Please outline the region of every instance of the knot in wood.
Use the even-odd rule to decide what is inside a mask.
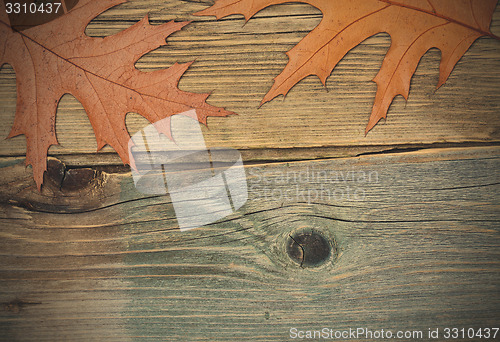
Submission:
[[[327,260],[328,260],[332,252],[333,246],[319,231],[310,229],[305,229],[292,233],[289,237],[286,248],[287,253],[291,259],[302,267],[316,267],[322,265]]]

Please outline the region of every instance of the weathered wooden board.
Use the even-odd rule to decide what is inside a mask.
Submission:
[[[240,149],[244,159],[249,191],[248,202],[232,215],[213,224],[181,234],[169,196],[140,194],[134,187],[130,172],[109,147],[97,155],[92,129],[80,104],[72,96],[65,96],[58,108],[57,131],[61,146],[50,148],[50,154],[67,163],[67,168],[58,159],[51,159],[42,192],[37,191],[29,168],[24,168],[24,137],[0,141],[0,341],[290,341],[290,327],[305,330],[361,328],[422,331],[426,341],[428,328],[497,328],[500,315],[500,214],[499,79],[500,43],[490,38],[480,38],[459,62],[447,83],[435,93],[440,52],[433,50],[424,56],[412,81],[408,104],[398,97],[392,105],[386,123],[381,123],[365,137],[364,130],[375,94],[374,78],[391,41],[384,33],[370,38],[347,55],[328,80],[326,91],[315,76],[305,79],[283,99],[278,98],[258,109],[259,103],[287,61],[285,53],[321,21],[320,12],[302,3],[269,7],[246,24],[240,15],[218,21],[190,14],[209,6],[213,1],[161,0],[132,0],[100,15],[87,29],[88,35],[103,36],[119,32],[149,13],[153,25],[170,20],[193,20],[192,24],[168,38],[168,45],[143,57],[136,66],[146,71],[196,59],[179,84],[185,91],[212,92],[209,102],[239,113],[235,117],[212,119],[203,131],[208,147],[222,146]],[[6,137],[15,118],[15,74],[5,65],[0,72],[0,136]],[[330,251],[322,265],[313,268],[308,262],[321,256],[321,249],[299,240],[313,231],[323,236]],[[131,134],[148,124],[135,113],[126,118]],[[500,36],[500,7],[496,8],[491,31]],[[372,153],[404,148],[405,153]],[[424,146],[437,148],[407,152]]]
[[[213,92],[208,102],[238,112],[238,116],[210,119],[204,131],[208,146],[223,146],[258,152],[247,154],[250,159],[277,159],[276,154],[266,149],[314,148],[308,152],[311,158],[351,154],[353,146],[359,146],[361,151],[381,150],[380,145],[403,146],[409,144],[424,144],[458,142],[498,142],[500,133],[498,117],[500,106],[500,42],[490,38],[480,38],[458,63],[449,80],[442,88],[434,92],[438,77],[440,51],[432,50],[424,56],[413,79],[408,104],[400,97],[396,98],[389,112],[387,122],[381,123],[365,137],[364,132],[375,94],[376,86],[372,81],[391,42],[388,35],[381,34],[367,40],[347,55],[334,71],[327,83],[327,92],[316,77],[309,77],[294,88],[284,100],[279,98],[258,109],[260,101],[287,62],[286,52],[320,22],[322,16],[318,10],[303,4],[286,4],[265,9],[246,24],[241,16],[234,16],[218,21],[208,17],[195,17],[190,14],[209,6],[214,1],[148,0],[136,0],[119,6],[104,13],[91,23],[87,30],[90,35],[103,36],[119,32],[149,13],[153,24],[159,24],[168,20],[193,20],[192,24],[168,38],[168,45],[149,54],[136,63],[139,68],[145,70],[168,67],[174,63],[196,60],[181,80],[180,89],[196,92]],[[81,106],[73,97],[66,95],[60,103],[57,119],[57,133],[61,146],[51,148],[50,153],[56,155],[96,152],[96,144],[91,127]],[[2,121],[0,136],[6,137],[14,120],[15,98],[15,76],[10,67],[5,66],[0,74],[0,117]],[[0,142],[0,156],[19,156],[25,153],[24,136]],[[127,121],[130,132],[134,133],[148,123],[136,114],[130,114]],[[500,35],[500,11],[497,7],[492,24],[492,31]],[[113,154],[102,159],[119,163],[118,157]],[[293,159],[303,158],[302,151],[292,151],[297,155]],[[318,150],[317,147],[335,147],[328,150]]]
[[[23,158],[5,158],[1,159],[0,246],[0,339],[6,341],[153,341],[289,341],[290,328],[319,330],[325,327],[337,330],[356,328],[403,330],[422,330],[426,335],[429,328],[476,328],[497,327],[500,307],[499,211],[500,189],[500,147],[430,149],[407,153],[370,155],[353,158],[246,165],[250,199],[239,211],[215,224],[181,233],[178,228],[169,196],[142,195],[135,190],[130,173],[123,169],[111,170],[65,169],[53,159],[42,193],[37,192],[28,169],[23,167]],[[288,256],[286,248],[291,236],[299,229],[312,229],[323,235],[334,251],[320,267],[302,267]]]

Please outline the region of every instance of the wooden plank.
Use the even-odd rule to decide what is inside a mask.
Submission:
[[[241,17],[235,15],[220,21],[207,17],[194,17],[189,14],[207,7],[212,1],[199,2],[147,0],[135,0],[107,11],[89,25],[88,34],[98,36],[113,34],[129,26],[148,13],[153,23],[158,24],[172,19],[195,20],[189,26],[168,38],[169,45],[152,52],[141,59],[136,66],[145,71],[169,66],[176,62],[195,61],[180,82],[181,89],[196,92],[213,92],[208,102],[238,112],[239,116],[209,119],[209,128],[203,128],[208,147],[220,146],[263,151],[270,148],[332,148],[328,156],[343,156],[343,152],[335,155],[335,149],[344,150],[348,147],[357,146],[371,150],[370,146],[391,145],[474,142],[498,142],[499,136],[500,45],[491,38],[480,38],[459,62],[447,83],[434,94],[434,88],[438,78],[439,52],[431,49],[423,58],[412,81],[410,98],[406,105],[401,97],[396,98],[389,111],[387,123],[381,123],[365,137],[364,131],[375,94],[376,85],[372,81],[390,44],[389,36],[382,34],[372,37],[350,52],[336,68],[327,83],[328,92],[324,89],[316,77],[309,77],[296,86],[285,99],[277,99],[257,109],[263,96],[271,86],[273,77],[279,74],[287,61],[286,52],[320,22],[321,16],[318,10],[303,4],[291,4],[275,6],[264,10],[246,24]],[[66,95],[60,103],[57,119],[57,133],[61,145],[50,149],[52,155],[95,153],[96,146],[91,127],[81,106],[73,97]],[[0,117],[4,123],[0,128],[2,137],[6,137],[14,119],[15,99],[15,75],[10,67],[4,67],[0,75]],[[25,153],[24,136],[0,142],[0,156],[19,156]],[[135,113],[126,118],[130,133],[135,133],[148,123]],[[500,11],[498,7],[493,18],[492,31],[500,35]],[[319,152],[312,157],[325,157],[324,153]]]
[[[289,339],[290,330],[367,328],[373,330],[423,330],[450,327],[466,328],[494,327],[498,322],[500,304],[499,229],[500,147],[438,149],[313,161],[253,164],[245,166],[249,189],[249,200],[239,211],[215,224],[182,233],[178,230],[170,197],[139,194],[134,188],[130,173],[117,170],[65,169],[55,160],[51,160],[43,191],[39,194],[21,158],[1,158],[0,211],[0,300],[5,306],[0,312],[0,328],[3,340],[44,341],[134,340],[233,341],[281,341]],[[286,253],[297,230],[317,231],[334,251],[317,267],[301,266]],[[298,258],[311,258],[310,250],[304,245],[304,255]]]

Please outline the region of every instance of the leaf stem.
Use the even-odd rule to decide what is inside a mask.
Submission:
[[[500,37],[494,34],[489,31],[484,31],[480,29],[465,23],[459,21],[441,14],[435,12],[431,12],[417,7],[401,3],[396,1],[390,0],[379,0],[379,1],[392,5],[410,9],[428,14],[437,17],[444,19],[448,21],[462,26],[477,32],[484,36],[488,36],[500,42]]]

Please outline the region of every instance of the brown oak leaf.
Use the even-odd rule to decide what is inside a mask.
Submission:
[[[195,109],[200,123],[206,123],[208,116],[226,116],[234,113],[209,105],[205,101],[209,94],[198,94],[181,91],[177,87],[179,79],[192,63],[175,64],[169,68],[147,72],[138,71],[134,66],[138,59],[146,53],[166,44],[165,38],[184,27],[188,22],[170,22],[160,25],[150,25],[147,16],[129,28],[114,35],[103,38],[88,37],[85,33],[85,28],[91,20],[104,11],[127,0],[81,0],[67,13],[47,23],[18,32],[10,26],[3,1],[0,1],[0,66],[6,63],[10,64],[16,73],[17,93],[17,103],[14,124],[8,137],[24,134],[27,142],[26,165],[32,165],[34,177],[39,190],[43,182],[48,148],[52,145],[58,144],[55,131],[55,118],[58,102],[65,93],[71,94],[82,103],[95,133],[99,150],[107,144],[115,149],[124,163],[130,163],[128,152],[129,135],[125,125],[125,115],[130,112],[138,113],[153,123],[175,114]],[[169,136],[169,127],[157,127]]]
[[[458,61],[478,37],[489,36],[500,41],[500,37],[493,35],[488,29],[498,0],[343,0],[218,0],[213,6],[194,14],[215,16],[219,19],[232,14],[242,14],[248,20],[259,11],[269,6],[291,2],[307,3],[319,9],[324,14],[321,23],[292,49],[287,53],[289,61],[282,73],[275,78],[273,86],[262,100],[262,104],[280,95],[286,95],[293,86],[309,75],[317,75],[324,84],[338,62],[352,49],[369,37],[382,32],[388,33],[391,38],[391,45],[386,55],[379,72],[373,80],[378,85],[372,112],[364,134],[371,130],[381,118],[385,118],[389,107],[395,96],[401,95],[407,100],[411,79],[422,56],[430,49],[434,47],[441,50],[440,74],[437,88],[444,84]]]

